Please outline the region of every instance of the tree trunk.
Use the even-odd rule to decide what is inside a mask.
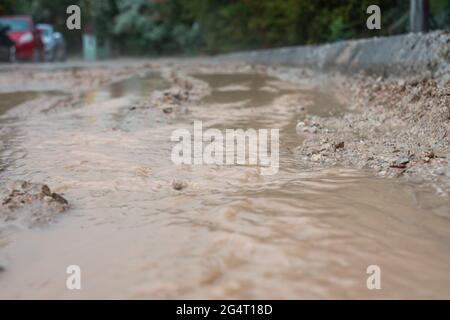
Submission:
[[[429,27],[428,23],[429,11],[429,0],[410,0],[410,32],[427,32]]]

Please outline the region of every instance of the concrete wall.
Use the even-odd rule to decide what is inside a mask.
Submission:
[[[345,73],[351,73],[362,71],[377,75],[390,76],[409,76],[415,74],[429,73],[438,78],[450,78],[450,31],[438,31],[433,33],[423,34],[411,34],[388,37],[346,41],[318,46],[302,46],[234,53],[222,56],[227,59],[242,60],[255,63],[289,65],[301,67],[306,67],[322,71],[339,71]]]

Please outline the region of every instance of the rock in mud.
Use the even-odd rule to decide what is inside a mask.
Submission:
[[[49,222],[57,215],[67,210],[69,207],[68,201],[64,197],[59,194],[52,192],[48,186],[44,184],[33,183],[25,181],[18,181],[12,183],[6,191],[1,203],[0,210],[0,219],[7,221],[12,221],[19,220],[24,221],[26,225],[32,225],[38,223]]]
[[[6,272],[7,268],[7,261],[5,257],[6,256],[0,255],[0,275],[5,272]]]
[[[450,125],[450,82],[440,83],[425,77],[411,82],[404,80],[399,84],[391,79],[355,78],[352,87],[341,88],[348,91],[350,109],[343,114],[329,117],[312,117],[308,115],[297,125],[297,133],[308,133],[311,126],[318,128],[316,135],[309,135],[297,153],[310,165],[316,167],[338,164],[351,167],[373,169],[377,175],[414,181],[422,180],[424,184],[432,185],[440,194],[446,195],[450,194],[450,180],[441,168],[448,168],[450,156],[445,156],[449,153]],[[323,139],[338,143],[345,140],[344,148],[333,151],[333,145],[323,144]],[[321,153],[321,160],[311,155],[317,150]]]
[[[177,92],[165,92],[164,95],[163,101],[167,103],[175,104],[177,105],[185,101],[188,101],[189,99],[189,92],[187,91],[181,91]]]
[[[167,107],[163,109],[163,112],[166,114],[171,114],[173,112],[173,108],[171,107]]]
[[[429,163],[431,160],[436,158],[436,156],[433,151],[429,151],[425,153],[423,159],[425,163]]]
[[[336,151],[340,149],[344,149],[345,145],[345,142],[338,142],[340,143],[335,143],[334,146],[334,151]]]
[[[401,157],[396,160],[391,164],[391,168],[399,168],[403,169],[407,167],[407,166],[410,161],[410,159],[406,157]]]
[[[188,187],[188,186],[187,182],[180,180],[175,180],[172,182],[172,186],[174,190],[180,191]]]

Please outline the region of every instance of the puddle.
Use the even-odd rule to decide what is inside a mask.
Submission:
[[[129,80],[112,86],[90,100],[96,108],[79,108],[32,119],[23,124],[11,154],[17,149],[26,150],[26,156],[14,158],[14,163],[0,177],[44,181],[73,204],[73,208],[54,225],[38,230],[15,231],[14,227],[0,228],[0,255],[7,258],[8,264],[0,279],[0,298],[236,298],[259,299],[336,298],[450,298],[450,219],[448,201],[428,191],[392,180],[378,179],[366,172],[339,168],[317,171],[309,170],[290,150],[300,144],[302,137],[295,132],[295,123],[305,112],[297,112],[296,105],[280,103],[283,94],[301,93],[299,104],[308,106],[310,112],[327,113],[331,105],[340,106],[330,94],[300,88],[260,75],[195,75],[211,84],[213,92],[179,122],[154,125],[155,115],[148,111],[135,111],[121,117],[128,105],[108,99],[129,94],[147,95],[149,87],[161,85],[160,80]],[[204,120],[206,126],[222,128],[280,128],[280,172],[273,176],[260,176],[256,167],[176,166],[169,160],[173,144],[170,140],[171,132],[181,127],[192,129],[193,120]],[[75,293],[65,289],[65,269],[72,264],[80,265],[83,276],[83,290]],[[381,267],[382,290],[367,290],[367,270],[371,264]],[[173,178],[187,181],[188,187],[180,192],[172,189]],[[121,125],[128,130],[111,130]]]
[[[50,91],[45,92],[29,91],[20,91],[17,92],[0,93],[0,116],[12,108],[16,106],[26,102],[37,98],[42,97],[61,94],[61,93]]]
[[[255,74],[241,74],[237,75],[229,74],[193,74],[194,77],[207,82],[210,86],[212,90],[212,94],[203,99],[203,104],[211,104],[209,103],[220,104],[231,103],[244,101],[245,106],[261,106],[269,104],[281,93],[277,88],[267,87],[267,90],[262,90],[269,80],[277,80],[273,78],[265,77]],[[288,93],[287,89],[282,92]]]
[[[106,87],[89,91],[84,94],[83,101],[86,104],[90,104],[98,102],[106,101],[110,99],[119,98],[127,96],[144,97],[148,96],[155,90],[162,90],[168,88],[168,83],[158,74],[152,73],[142,77],[134,77],[116,82]]]
[[[195,74],[192,76],[208,83],[211,88],[211,94],[205,97],[202,101],[205,105],[215,104],[229,104],[241,102],[240,106],[255,108],[270,105],[278,97],[283,95],[294,94],[301,95],[302,97],[298,104],[296,109],[305,111],[307,113],[322,116],[336,115],[341,113],[345,109],[334,97],[331,93],[318,90],[306,90],[280,81],[276,78],[261,74]]]

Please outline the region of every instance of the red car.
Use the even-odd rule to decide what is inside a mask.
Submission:
[[[32,18],[28,16],[7,16],[5,17],[0,17],[0,25],[6,26],[8,29],[8,35],[15,44],[15,54],[17,59],[23,59],[37,61],[42,60],[44,48],[39,29],[35,28]]]

